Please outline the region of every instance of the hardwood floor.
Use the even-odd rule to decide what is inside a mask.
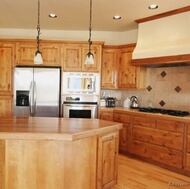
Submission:
[[[112,189],[190,189],[190,177],[179,174],[150,164],[145,162],[140,161],[132,158],[130,158],[124,155],[119,154],[118,165],[118,184],[111,188]]]

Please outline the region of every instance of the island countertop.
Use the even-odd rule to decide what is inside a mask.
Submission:
[[[51,140],[77,140],[88,137],[92,136],[99,135],[121,129],[122,125],[121,123],[106,121],[98,119],[86,119],[64,118],[58,118],[36,117],[23,117],[25,118],[17,117],[8,117],[0,119],[0,139],[20,139]]]

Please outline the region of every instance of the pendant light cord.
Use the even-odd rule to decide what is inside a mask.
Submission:
[[[37,34],[38,32],[37,37],[37,50],[39,53],[39,44],[40,42],[39,37],[41,33],[40,32],[40,1],[38,0],[38,17],[37,30]]]
[[[90,15],[89,28],[89,41],[88,39],[89,45],[89,52],[91,52],[91,46],[92,44],[91,37],[92,23],[92,0],[90,0]]]

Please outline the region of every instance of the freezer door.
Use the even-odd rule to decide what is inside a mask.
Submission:
[[[14,114],[15,116],[19,116],[23,117],[30,116],[30,112],[29,105],[27,101],[27,100],[30,100],[26,98],[24,102],[23,96],[27,97],[28,96],[29,98],[30,88],[31,83],[33,80],[33,68],[15,68],[14,73]]]
[[[36,87],[37,88],[33,91],[36,91],[36,111],[35,116],[40,117],[59,117],[60,107],[60,69],[56,68],[34,68],[34,80]]]

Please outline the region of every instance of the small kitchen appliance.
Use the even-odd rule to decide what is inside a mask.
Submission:
[[[115,107],[115,98],[113,97],[107,97],[106,102],[106,107]]]
[[[133,96],[130,98],[131,102],[131,106],[129,107],[134,108],[139,108],[139,101],[137,97],[138,96]]]

